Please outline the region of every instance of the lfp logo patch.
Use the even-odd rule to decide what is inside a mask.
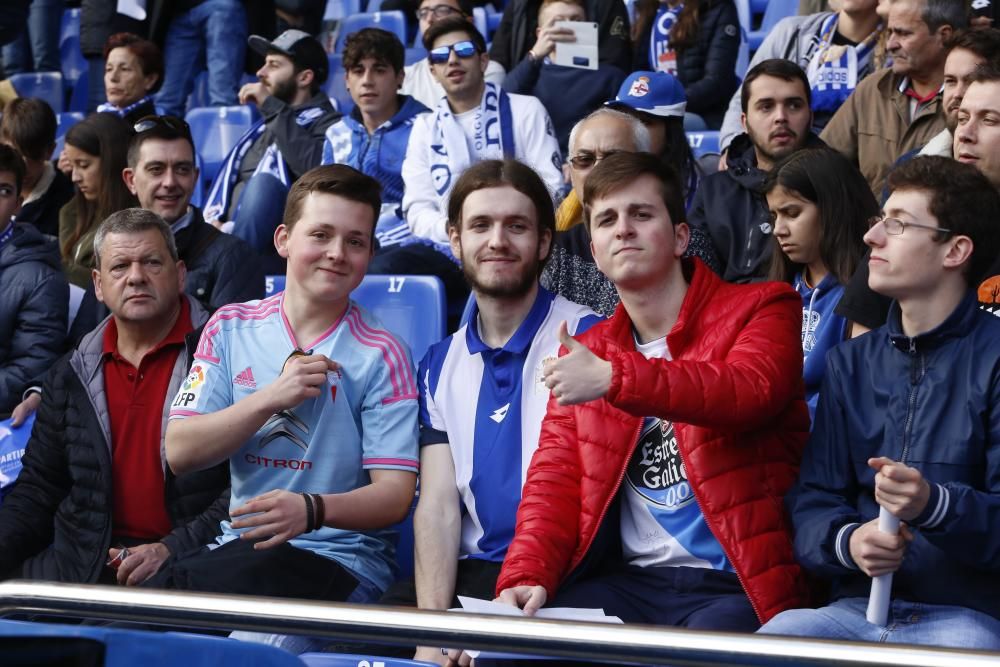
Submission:
[[[202,385],[205,379],[204,372],[200,365],[194,365],[186,378],[182,386],[182,391],[191,391]]]

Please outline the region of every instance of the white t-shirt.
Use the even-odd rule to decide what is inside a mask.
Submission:
[[[734,571],[717,539],[711,532],[699,507],[687,478],[672,422],[655,417],[646,417],[633,455],[628,465],[622,485],[621,535],[624,557],[629,564],[644,567],[682,566]],[[665,337],[643,344],[636,342],[636,349],[646,358],[671,359]]]

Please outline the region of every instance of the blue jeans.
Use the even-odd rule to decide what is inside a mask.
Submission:
[[[867,598],[845,598],[819,609],[799,609],[782,612],[773,618],[757,632],[765,634],[890,643],[914,644],[965,649],[1000,650],[1000,620],[978,611],[961,607],[892,600],[887,626],[881,627],[869,623],[866,619]]]
[[[238,0],[206,0],[193,9],[174,18],[169,25],[164,47],[165,75],[163,84],[156,98],[157,105],[167,114],[183,117],[187,98],[192,89],[195,77],[202,69],[207,67],[209,101],[212,106],[237,105],[238,88],[241,81],[248,30],[247,16],[243,4]]]
[[[27,72],[61,72],[60,41],[61,19],[63,14],[64,0],[32,0],[27,19],[26,31],[22,31],[19,37],[2,48],[3,65],[7,76]]]
[[[332,643],[333,639],[319,637],[261,633],[244,631],[235,631],[230,634],[230,638],[274,646],[297,655],[304,653],[319,652]],[[359,575],[353,574],[358,580],[358,585],[345,602],[351,603],[364,604],[378,601],[382,594],[381,590],[373,584]]]
[[[232,234],[247,242],[254,250],[263,255],[275,255],[274,234],[277,227],[282,221],[288,190],[275,176],[265,173],[258,173],[250,178],[245,184],[240,195],[239,205],[233,218],[234,225]]]

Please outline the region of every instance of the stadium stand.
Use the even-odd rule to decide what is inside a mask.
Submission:
[[[201,178],[206,188],[215,177],[226,158],[239,139],[247,132],[254,123],[253,112],[251,106],[195,108],[188,112],[185,118],[189,125],[202,165]]]
[[[340,54],[331,54],[328,59],[329,61],[329,74],[327,80],[324,85],[324,89],[327,95],[333,100],[338,111],[346,115],[354,108],[354,102],[347,88],[345,74],[342,63],[342,59]]]
[[[382,667],[430,667],[435,663],[398,658],[375,657],[367,655],[337,654],[324,653],[306,653],[299,656],[300,660],[308,667],[359,667],[363,665],[378,665]]]
[[[769,0],[764,3],[750,3],[750,9],[756,12],[755,5],[765,4],[766,6],[759,28],[749,31],[747,36],[750,52],[754,51],[759,47],[763,40],[778,21],[783,18],[796,15],[798,7],[798,0]]]
[[[63,78],[61,73],[55,72],[36,72],[12,75],[9,80],[20,97],[38,97],[47,102],[56,114],[64,110],[64,101]]]
[[[339,27],[338,36],[336,44],[336,53],[342,53],[347,35],[365,28],[378,28],[392,32],[398,36],[400,40],[405,43],[407,38],[406,22],[405,15],[400,11],[380,11],[368,13],[360,13],[352,15],[343,20]]]

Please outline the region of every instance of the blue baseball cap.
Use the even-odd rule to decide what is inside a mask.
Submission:
[[[664,72],[636,71],[626,78],[622,84],[615,99],[606,102],[605,106],[616,108],[625,107],[629,109],[661,117],[683,117],[686,109],[686,95],[683,87],[676,77]]]

